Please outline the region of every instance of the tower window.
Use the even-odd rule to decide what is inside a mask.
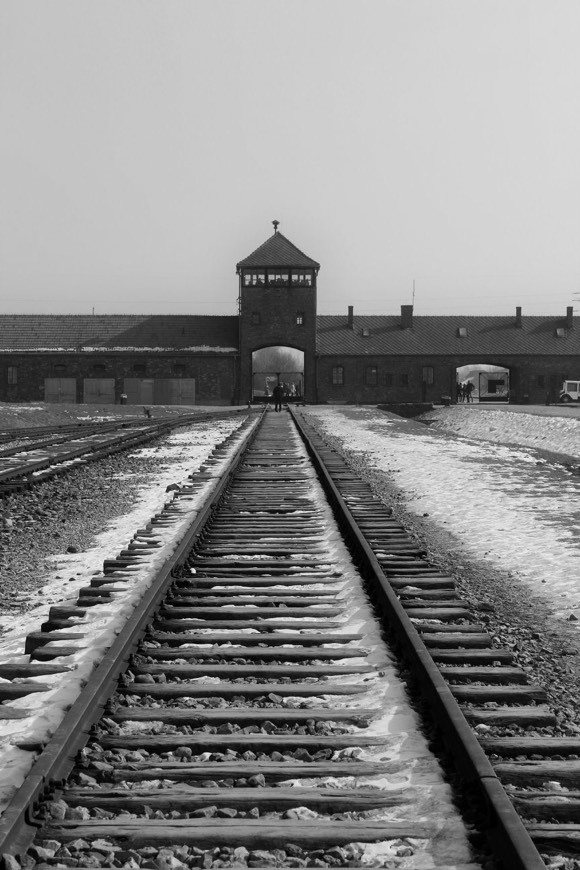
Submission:
[[[260,312],[254,311],[253,310],[251,317],[251,321],[253,325],[258,325],[261,323],[261,319]]]
[[[301,326],[305,325],[304,324],[304,313],[302,312],[297,312],[295,321],[296,325]]]
[[[344,385],[344,367],[339,365],[332,368],[332,385]]]
[[[282,272],[276,270],[274,271],[268,271],[268,286],[287,286],[289,281],[289,277],[288,273]]]
[[[291,284],[294,286],[312,286],[312,270],[300,270],[296,269],[291,271]]]
[[[251,286],[261,286],[265,285],[265,274],[262,272],[249,271],[244,273],[244,284],[246,287]]]

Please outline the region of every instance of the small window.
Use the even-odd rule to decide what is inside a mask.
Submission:
[[[180,363],[178,363],[173,365],[173,374],[179,377],[183,376],[185,373],[185,365]]]
[[[133,365],[133,371],[137,376],[141,377],[145,375],[146,369],[146,368],[145,364],[141,363],[137,363]]]
[[[368,386],[376,386],[378,383],[378,368],[375,366],[367,366],[365,369],[365,384]]]
[[[304,313],[302,312],[297,312],[296,315],[296,319],[295,321],[297,326],[303,326],[304,324]]]
[[[8,366],[7,371],[7,384],[13,386],[18,384],[18,370],[16,366]]]
[[[559,338],[562,338],[566,336],[566,329],[562,327],[558,327],[555,331],[555,336]]]
[[[424,366],[422,373],[422,380],[424,384],[431,385],[434,383],[434,371],[433,367],[429,366]]]
[[[468,331],[467,327],[458,327],[457,332],[457,336],[460,337],[467,337],[468,333]]]
[[[291,275],[291,284],[294,286],[300,285],[301,286],[311,286],[312,282],[312,272],[309,270],[292,270]]]
[[[390,371],[385,374],[385,386],[388,387],[392,387],[393,385],[393,375]]]
[[[261,317],[260,312],[253,311],[251,317],[251,321],[253,325],[259,325],[261,322]]]
[[[64,364],[55,364],[54,367],[54,372],[55,376],[60,377],[62,377],[66,372],[66,365]]]
[[[268,282],[269,286],[288,286],[289,277],[288,273],[283,272],[275,270],[268,272]]]
[[[106,368],[104,364],[94,364],[92,369],[94,377],[100,377],[104,375],[106,371]]]
[[[370,329],[367,327],[363,327],[362,330],[362,336],[365,337],[369,337],[370,335]]]
[[[400,384],[403,386],[408,386],[409,382],[409,377],[407,373],[401,373],[400,376]]]
[[[334,366],[332,369],[332,385],[344,385],[344,366]]]

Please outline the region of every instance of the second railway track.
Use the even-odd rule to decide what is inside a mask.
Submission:
[[[27,440],[15,446],[0,448],[0,498],[31,487],[38,483],[67,472],[73,466],[98,460],[118,452],[137,447],[165,434],[179,426],[202,423],[238,412],[209,412],[168,417],[146,422],[142,420],[130,418],[112,423],[99,423],[57,427],[50,432],[43,428],[38,431],[45,436],[40,440],[34,441],[34,429],[26,429]],[[15,429],[12,434],[2,433],[5,441],[9,437],[16,441],[20,430]]]
[[[474,868],[481,866],[470,851],[469,833],[453,803],[454,798],[407,697],[393,653],[380,636],[383,627],[401,651],[430,710],[429,733],[439,732],[458,767],[459,794],[472,796],[480,834],[488,837],[497,867],[533,869],[545,866],[529,834],[545,849],[551,840],[573,855],[567,824],[524,827],[502,787],[498,776],[467,722],[518,721],[521,728],[551,724],[539,687],[530,686],[504,650],[494,650],[447,578],[432,564],[360,479],[312,433],[306,447],[288,414],[268,414],[228,486],[211,509],[208,521],[162,583],[158,602],[154,594],[127,640],[117,645],[129,667],[112,662],[97,689],[88,686],[72,713],[74,728],[66,720],[38,758],[30,778],[0,821],[0,847],[7,869],[63,866],[143,868],[301,866],[354,866]],[[494,759],[527,749],[497,738],[486,746]],[[541,758],[554,753],[548,737],[534,747]],[[308,454],[320,465],[320,482]],[[485,707],[491,698],[505,707]],[[340,519],[337,526],[326,496]],[[90,729],[86,742],[78,732]]]

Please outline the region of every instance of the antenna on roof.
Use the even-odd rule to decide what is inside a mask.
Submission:
[[[414,307],[415,295],[415,279],[413,279],[413,285],[412,300],[412,304]]]
[[[278,231],[278,226],[280,222],[277,220],[273,220],[272,223],[274,227],[274,229],[275,235]]]

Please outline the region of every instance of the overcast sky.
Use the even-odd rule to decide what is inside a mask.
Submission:
[[[236,313],[237,282],[235,264],[271,236],[273,218],[290,240],[319,263],[319,313],[342,313],[353,303],[356,313],[396,313],[415,296],[416,314],[511,314],[519,304],[525,313],[559,315],[572,303],[580,310],[580,2],[574,0],[53,0],[0,0],[0,313]]]

